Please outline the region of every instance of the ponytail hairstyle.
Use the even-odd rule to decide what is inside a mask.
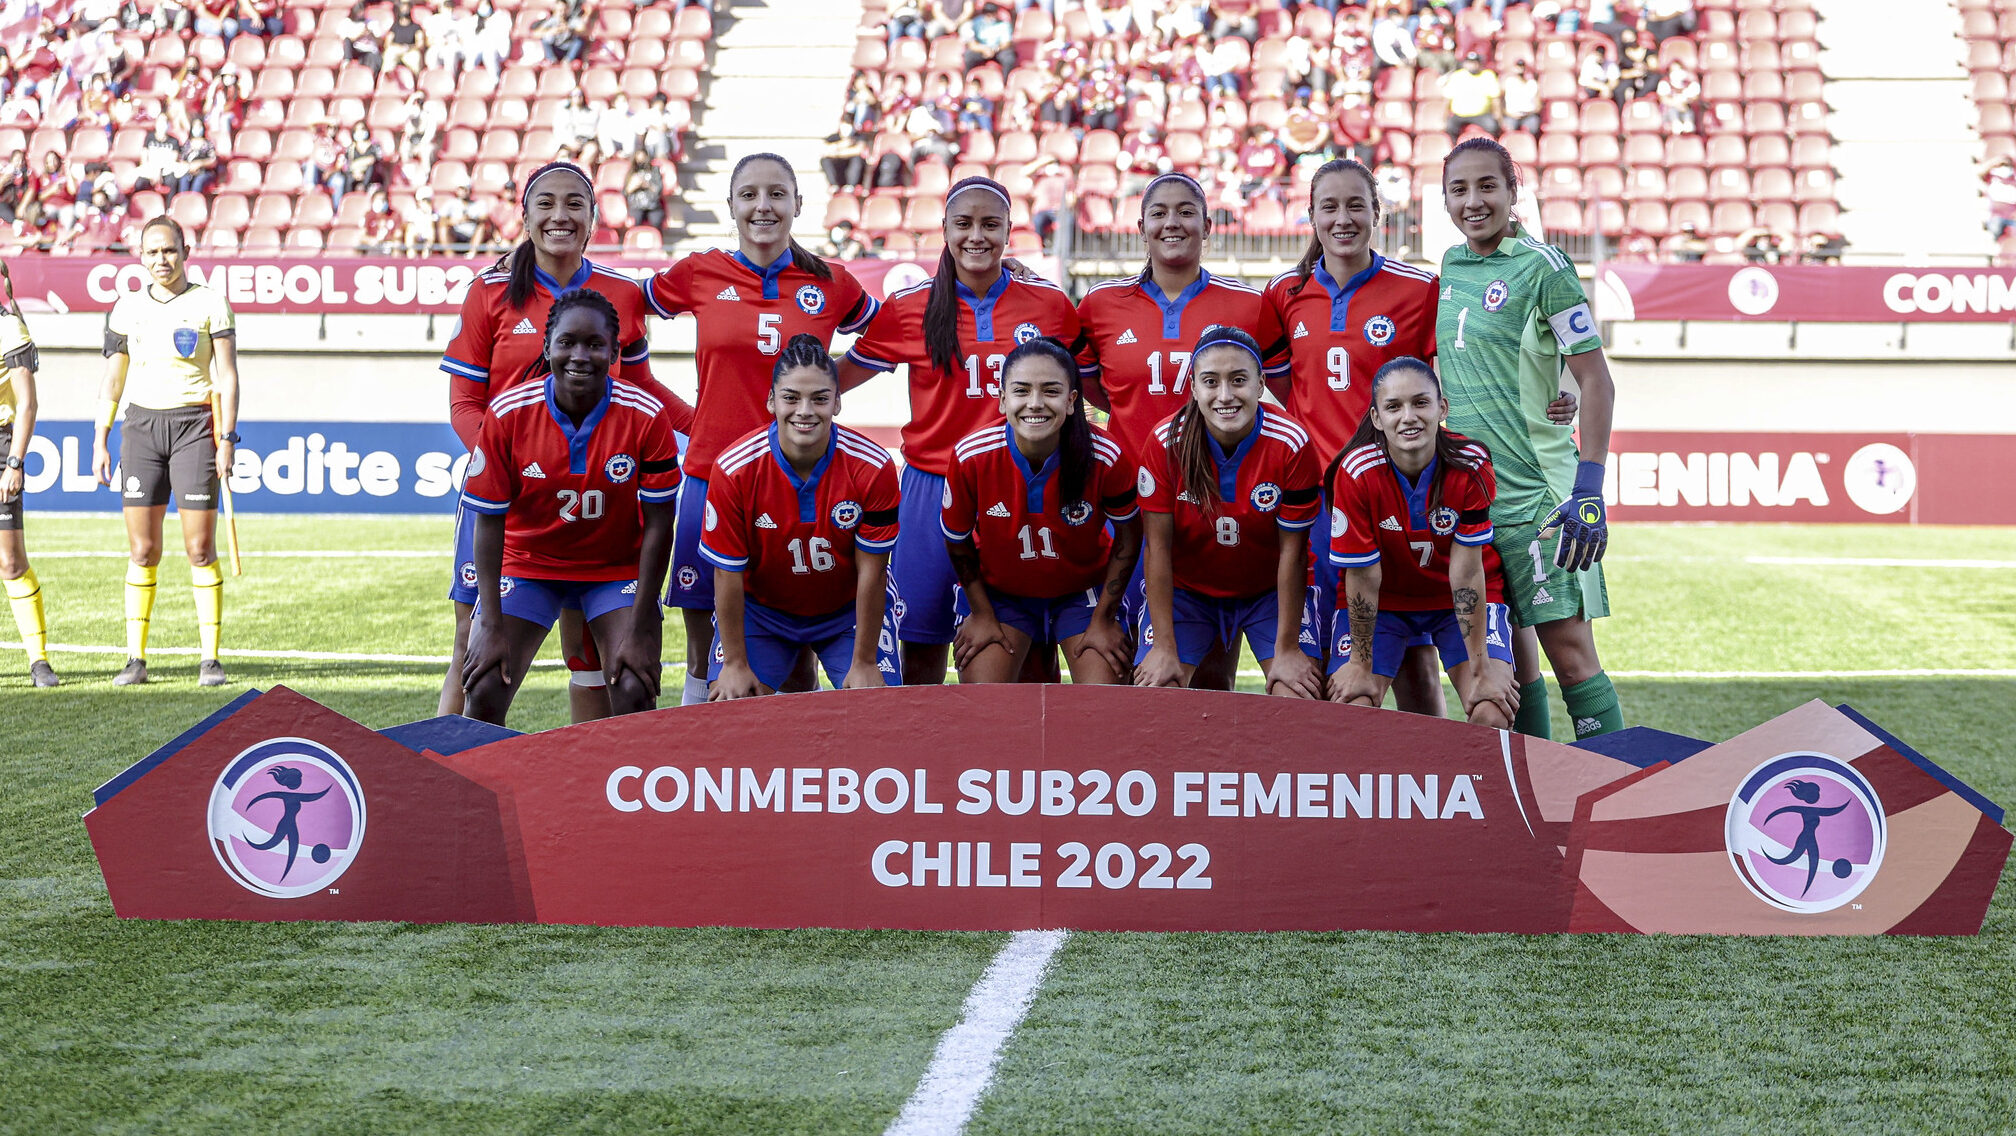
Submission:
[[[1210,449],[1212,441],[1192,383],[1192,395],[1174,419],[1168,447],[1171,454],[1180,491],[1188,495],[1207,516],[1216,515],[1222,502],[1214,459]],[[1202,332],[1191,353],[1191,368],[1206,350],[1223,346],[1245,351],[1253,358],[1255,382],[1264,381],[1260,347],[1255,339],[1243,329],[1226,325],[1212,325]]]
[[[827,262],[802,246],[793,236],[788,242],[788,249],[794,265],[820,279],[828,281],[833,280],[833,270]],[[772,152],[755,152],[742,157],[732,169],[730,183],[731,189],[746,167],[757,160],[773,162],[782,168],[790,182],[794,196],[802,198],[794,169],[784,157]]]
[[[1204,189],[1197,180],[1183,173],[1172,171],[1158,176],[1150,181],[1141,195],[1144,213],[1149,200],[1157,190],[1166,184],[1182,186],[1197,205],[1208,237],[1210,222],[1208,212],[1208,202]],[[1153,261],[1150,253],[1141,272],[1132,286],[1132,291],[1139,293],[1152,279]]]
[[[1422,359],[1411,356],[1399,356],[1385,363],[1373,375],[1371,390],[1371,402],[1365,415],[1348,443],[1329,463],[1323,483],[1326,487],[1332,484],[1337,469],[1348,454],[1367,444],[1375,444],[1390,458],[1390,442],[1374,422],[1372,407],[1377,407],[1380,389],[1390,377],[1403,373],[1419,373],[1427,378],[1438,399],[1442,397],[1442,386],[1434,369]],[[1481,464],[1468,449],[1473,446],[1489,453],[1483,442],[1472,439],[1457,440],[1458,436],[1438,423],[1434,455],[1438,460],[1436,476],[1430,490],[1430,509],[1440,506],[1444,481],[1451,468],[1475,471]]]
[[[1381,207],[1377,192],[1377,184],[1371,171],[1360,162],[1349,158],[1335,158],[1320,165],[1311,180],[1308,206],[1312,228],[1314,224],[1313,212],[1318,188],[1325,178],[1332,175],[1348,173],[1362,178],[1365,182],[1375,225],[1381,220]],[[1312,232],[1311,242],[1295,268],[1296,282],[1289,291],[1289,295],[1297,295],[1307,285],[1324,254],[1320,237]]]
[[[952,372],[958,367],[962,348],[958,336],[958,310],[956,263],[949,244],[941,252],[922,319],[923,337],[930,362],[939,371]],[[945,197],[945,209],[948,216],[953,202],[966,192],[986,192],[999,199],[1004,209],[1012,215],[1011,200],[1005,188],[995,180],[981,176],[972,176],[955,183]],[[1070,370],[1076,373],[1075,363]]]
[[[1063,422],[1060,440],[1060,502],[1068,505],[1083,498],[1092,476],[1094,462],[1093,441],[1077,362],[1069,349],[1058,338],[1039,336],[1017,347],[1007,356],[1001,371],[1004,392],[1010,374],[1022,364],[1032,359],[1045,359],[1059,367],[1066,377],[1069,392],[1077,396],[1074,407]]]
[[[189,249],[189,243],[184,230],[180,223],[170,215],[165,213],[149,219],[140,227],[143,240],[146,231],[157,227],[169,230],[175,239],[179,249],[186,254]]]
[[[1442,183],[1446,188],[1448,166],[1462,154],[1481,151],[1491,155],[1499,167],[1501,175],[1510,189],[1511,203],[1508,207],[1506,237],[1515,235],[1519,227],[1515,214],[1520,184],[1517,166],[1504,146],[1494,139],[1483,135],[1475,135],[1457,144],[1444,159]]]
[[[621,354],[621,317],[612,302],[600,293],[587,288],[578,288],[563,294],[557,299],[548,313],[540,358],[534,368],[534,373],[550,373],[550,347],[555,329],[565,314],[578,308],[587,308],[597,313],[607,324],[611,345],[612,369]]]
[[[786,372],[802,368],[819,369],[833,380],[837,394],[839,378],[837,367],[825,344],[816,336],[806,333],[798,333],[789,340],[773,368],[771,386],[773,390]]]
[[[536,282],[536,253],[527,224],[527,234],[513,250],[508,259],[510,275],[506,298],[511,308],[522,311],[532,295]],[[592,229],[598,216],[594,184],[587,172],[577,165],[563,161],[554,161],[541,166],[526,178],[520,201],[522,214],[528,214],[537,182],[551,175],[570,174],[582,180],[589,202],[589,223]]]

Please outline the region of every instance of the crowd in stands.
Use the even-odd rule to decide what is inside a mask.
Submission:
[[[1045,236],[1070,197],[1081,232],[1126,232],[1136,224],[1139,191],[1159,171],[1181,169],[1205,185],[1216,223],[1237,232],[1302,240],[1308,174],[1330,157],[1352,156],[1372,167],[1389,210],[1405,224],[1453,143],[1474,132],[1501,138],[1537,190],[1549,232],[1602,232],[1625,255],[1691,257],[1699,240],[1713,259],[1742,259],[1745,234],[1762,227],[1789,247],[1834,238],[1834,196],[1810,0],[1160,0],[866,0],[854,73],[824,166],[838,194],[826,220],[883,247],[933,246],[937,196],[948,181],[986,171],[1015,190],[1017,225]]]
[[[2012,92],[2010,75],[2016,72],[2016,0],[1958,0],[1979,133],[1983,143],[1981,174],[1987,206],[1986,226],[1997,247],[1997,262],[2003,265],[2016,265],[2016,92]]]
[[[489,254],[517,239],[516,178],[555,156],[579,162],[596,176],[606,243],[661,248],[712,18],[707,5],[674,0],[441,0],[431,9],[407,0],[322,8],[304,0],[85,0],[43,8],[33,0],[9,0],[0,17],[0,245],[86,252],[131,247],[139,222],[164,212],[177,216],[208,251],[348,251],[406,255]]]

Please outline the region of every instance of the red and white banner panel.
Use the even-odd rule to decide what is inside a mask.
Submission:
[[[2016,317],[2016,269],[1774,265],[1718,266],[1694,264],[1610,263],[1597,272],[1594,291],[1599,317],[1606,320],[1829,322],[2009,322]]]

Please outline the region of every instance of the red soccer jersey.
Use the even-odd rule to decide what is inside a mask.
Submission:
[[[642,527],[640,502],[671,504],[680,478],[676,437],[665,404],[632,383],[612,379],[603,400],[577,429],[552,402],[553,379],[522,384],[492,400],[472,449],[462,499],[465,508],[506,518],[504,575],[578,582],[622,580],[637,576]]]
[[[692,409],[655,380],[650,370],[647,320],[650,310],[642,284],[628,277],[585,260],[579,274],[563,285],[540,272],[524,309],[512,308],[507,301],[510,273],[506,267],[485,271],[472,281],[439,368],[451,376],[450,408],[452,425],[465,446],[474,446],[487,407],[495,399],[525,380],[544,347],[547,317],[558,295],[578,287],[590,288],[611,300],[621,319],[620,358],[611,375],[635,385],[666,406],[674,430],[690,431]]]
[[[743,573],[746,596],[763,606],[806,617],[830,615],[854,604],[857,582],[855,551],[886,553],[893,548],[898,530],[899,491],[893,456],[865,436],[835,424],[828,453],[808,478],[800,480],[779,447],[774,424],[738,440],[719,453],[707,493],[701,555],[716,568]]]
[[[943,533],[953,543],[972,539],[978,552],[983,580],[989,588],[1028,598],[1053,598],[1097,587],[1106,578],[1112,543],[1104,520],[1125,521],[1138,515],[1135,488],[1119,444],[1098,427],[1092,429],[1094,464],[1081,500],[1063,502],[1059,475],[1060,453],[1054,453],[1039,467],[1031,468],[1012,439],[1012,428],[1003,422],[960,439],[946,481],[941,518]]]
[[[693,429],[685,457],[686,476],[708,479],[717,455],[772,418],[764,405],[777,357],[796,334],[812,334],[830,349],[835,331],[856,334],[868,325],[879,305],[844,268],[834,263],[832,280],[822,280],[786,255],[764,271],[737,252],[712,250],[687,256],[651,278],[646,294],[651,307],[662,318],[690,312],[696,317],[698,392]]]
[[[1217,467],[1220,504],[1208,514],[1183,491],[1169,444],[1174,430],[1174,418],[1156,429],[1156,442],[1143,461],[1138,479],[1143,510],[1174,515],[1174,585],[1201,595],[1223,598],[1245,598],[1275,589],[1280,550],[1277,530],[1307,530],[1318,516],[1321,467],[1307,431],[1294,419],[1261,405],[1252,431],[1227,455],[1207,436],[1208,449]]]
[[[1372,267],[1339,286],[1320,261],[1310,279],[1296,292],[1297,276],[1291,272],[1275,278],[1266,289],[1259,336],[1270,381],[1287,377],[1291,386],[1283,405],[1307,427],[1316,445],[1319,465],[1326,464],[1348,443],[1369,408],[1372,377],[1382,364],[1405,355],[1432,361],[1436,352],[1437,279],[1432,273],[1374,254]]]
[[[1260,323],[1261,293],[1238,282],[1206,274],[1172,301],[1152,282],[1132,276],[1093,287],[1078,306],[1085,342],[1079,361],[1093,366],[1110,405],[1112,429],[1130,454],[1138,458],[1153,447],[1155,428],[1179,410],[1189,397],[1187,382],[1191,347],[1207,327],[1218,323],[1256,334]]]
[[[890,296],[847,356],[857,364],[884,373],[906,363],[909,367],[910,419],[902,429],[903,458],[911,467],[944,477],[952,463],[954,445],[974,431],[999,422],[1000,371],[1007,355],[1018,345],[1040,335],[1054,336],[1075,352],[1080,336],[1080,320],[1067,294],[1049,282],[1015,280],[1006,270],[986,296],[977,297],[959,284],[958,338],[965,355],[954,373],[933,368],[925,344],[922,322],[931,286],[930,281]]]
[[[1449,560],[1451,542],[1483,547],[1488,603],[1503,603],[1501,564],[1492,543],[1493,531],[1489,511],[1495,492],[1495,475],[1485,448],[1453,434],[1478,464],[1474,469],[1443,469],[1441,504],[1431,507],[1430,491],[1436,467],[1425,470],[1418,485],[1406,482],[1375,443],[1352,450],[1339,465],[1330,486],[1332,511],[1331,562],[1341,569],[1381,565],[1380,608],[1401,611],[1436,611],[1452,609]]]

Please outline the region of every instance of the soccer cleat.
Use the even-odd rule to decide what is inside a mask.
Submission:
[[[35,660],[30,667],[30,675],[34,686],[38,688],[52,688],[60,685],[60,679],[46,660]]]
[[[113,685],[120,686],[143,684],[148,681],[147,668],[143,658],[129,658],[126,665],[113,680]]]
[[[223,686],[228,680],[220,661],[214,658],[202,660],[199,665],[199,686],[206,687]]]

